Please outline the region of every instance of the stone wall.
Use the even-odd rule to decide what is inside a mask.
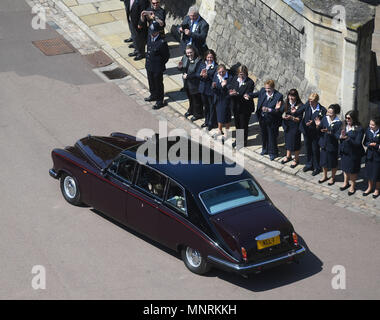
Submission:
[[[238,62],[247,65],[250,72],[257,81],[257,90],[268,79],[274,79],[280,92],[286,93],[290,88],[296,88],[302,93],[314,90],[305,77],[305,63],[301,56],[302,49],[305,37],[302,26],[290,23],[270,7],[264,1],[256,0],[233,1],[215,0],[215,6],[216,16],[212,25],[207,42],[209,47],[215,49],[220,60],[230,66]]]

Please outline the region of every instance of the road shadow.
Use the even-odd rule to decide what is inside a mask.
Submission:
[[[253,274],[246,278],[234,273],[230,273],[214,268],[208,273],[202,276],[210,278],[214,277],[251,291],[256,292],[268,291],[276,288],[288,285],[292,283],[297,282],[312,276],[322,271],[323,262],[315,255],[310,250],[301,236],[299,236],[299,243],[306,248],[306,254],[300,259],[299,263],[284,264],[270,269],[265,270],[259,274]],[[180,253],[169,248],[128,227],[109,217],[97,210],[92,208],[91,211],[101,217],[116,225],[142,240],[170,255],[182,261]]]
[[[209,276],[214,276],[219,278],[232,284],[254,292],[261,292],[270,290],[285,286],[302,280],[310,277],[322,271],[323,263],[308,247],[303,239],[299,236],[300,244],[306,248],[306,253],[299,261],[299,263],[284,264],[270,269],[264,270],[258,274],[251,274],[247,279],[237,274],[223,272],[216,269],[211,271]]]

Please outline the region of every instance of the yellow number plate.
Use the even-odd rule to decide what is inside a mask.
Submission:
[[[269,247],[279,244],[280,244],[280,236],[277,236],[263,240],[257,240],[257,246],[259,250]]]

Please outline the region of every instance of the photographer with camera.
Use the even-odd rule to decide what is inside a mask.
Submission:
[[[151,0],[151,6],[145,10],[143,11],[142,11],[139,24],[139,29],[141,29],[147,26],[148,28],[148,38],[151,34],[151,29],[149,28],[152,24],[154,22],[158,23],[158,24],[161,28],[161,36],[164,36],[164,29],[166,25],[165,23],[166,17],[166,11],[160,5],[160,0]]]
[[[199,10],[197,6],[193,6],[189,8],[188,15],[184,19],[181,25],[178,30],[182,36],[181,44],[181,48],[185,53],[186,46],[191,45],[197,50],[199,55],[202,57],[207,50],[206,40],[208,33],[209,28],[209,24],[199,15]]]

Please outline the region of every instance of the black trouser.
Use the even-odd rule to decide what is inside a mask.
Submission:
[[[304,134],[304,142],[306,150],[307,160],[305,167],[314,169],[315,170],[321,170],[320,161],[320,147],[318,141],[318,137],[314,137],[310,136]]]
[[[144,30],[139,30],[137,27],[133,26],[131,22],[130,21],[129,26],[131,33],[131,37],[132,37],[135,50],[141,55],[145,55],[145,48],[147,41],[147,32],[144,28]]]
[[[195,117],[202,118],[203,116],[203,110],[201,94],[199,93],[191,93],[187,88],[186,91],[189,101],[189,107],[188,112]]]
[[[163,76],[163,72],[151,72],[147,71],[147,75],[148,79],[150,93],[153,100],[159,101],[163,102],[164,98],[164,89]]]
[[[208,127],[211,128],[217,127],[216,110],[213,101],[213,96],[210,96],[203,94],[201,96],[203,104],[204,110],[205,122]]]
[[[277,140],[279,132],[279,126],[275,123],[266,121],[266,119],[262,118],[259,120],[260,130],[261,128],[262,146],[262,151],[269,154],[269,155],[273,155],[278,156],[278,149]]]
[[[248,132],[249,122],[251,115],[251,113],[236,113],[238,114],[234,114],[235,125],[236,129],[243,129],[244,131],[244,146],[247,146],[248,136]]]

